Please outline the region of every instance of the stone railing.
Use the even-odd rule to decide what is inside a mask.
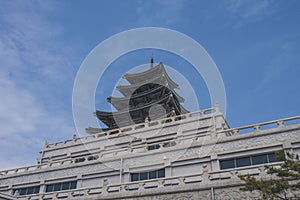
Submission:
[[[270,121],[256,124],[239,127],[231,129],[224,130],[217,132],[217,134],[221,134],[224,133],[228,136],[236,136],[240,134],[253,133],[254,131],[254,133],[265,130],[276,128],[280,128],[294,124],[300,124],[300,116],[294,116],[296,117],[285,118],[277,120]]]
[[[177,187],[182,187],[192,185],[196,185],[200,187],[205,187],[208,183],[221,182],[219,181],[229,180],[231,184],[238,183],[242,183],[238,176],[243,175],[250,175],[259,176],[263,177],[268,176],[264,169],[264,165],[259,165],[257,166],[252,166],[244,167],[237,169],[224,170],[209,172],[208,171],[205,166],[202,170],[203,172],[199,174],[180,176],[163,178],[140,181],[129,182],[120,184],[109,184],[107,180],[108,179],[104,179],[102,186],[97,187],[85,188],[80,188],[72,190],[61,191],[36,194],[16,197],[17,199],[24,200],[51,199],[55,200],[63,198],[70,199],[78,197],[84,198],[85,197],[92,197],[96,195],[100,195],[119,194],[121,195],[125,193],[128,194],[135,191],[142,192],[149,190],[153,190],[161,188],[165,189]],[[277,163],[271,165],[279,165]]]
[[[39,170],[52,168],[57,167],[65,167],[76,164],[82,163],[88,164],[97,161],[101,161],[108,157],[121,156],[128,153],[144,153],[150,151],[154,153],[156,150],[161,149],[159,150],[170,148],[179,145],[185,141],[189,140],[192,141],[196,141],[200,138],[204,136],[210,135],[212,133],[205,133],[207,134],[182,136],[181,138],[174,139],[166,141],[148,144],[142,144],[133,146],[129,145],[126,147],[110,150],[104,151],[97,154],[75,158],[71,158],[57,161],[51,161],[46,163],[18,168],[0,171],[0,177],[6,175],[10,175],[29,172]],[[279,128],[286,127],[293,124],[300,124],[298,121],[300,121],[300,116],[295,116],[297,117],[286,118],[257,124],[231,129],[221,131],[216,133],[217,135],[225,133],[228,136],[232,137],[240,135],[242,130],[248,130],[247,134],[248,133],[257,133],[273,128]],[[151,150],[147,147],[156,146],[155,148]]]
[[[216,112],[219,112],[219,109],[217,105],[216,107],[189,113],[185,114],[162,119],[138,124],[130,126],[126,126],[121,128],[114,129],[102,132],[96,133],[95,134],[81,137],[73,137],[73,139],[67,140],[62,141],[49,144],[47,143],[45,144],[45,148],[56,148],[61,147],[67,145],[72,145],[103,137],[104,136],[111,137],[120,136],[120,134],[128,133],[132,131],[144,131],[142,130],[148,128],[153,128],[162,127],[166,124],[172,123],[176,123],[196,117],[204,117]]]
[[[110,150],[96,154],[81,157],[73,158],[66,159],[57,161],[51,161],[46,163],[18,168],[0,171],[0,177],[6,175],[12,175],[16,174],[29,172],[38,170],[54,168],[55,167],[65,167],[76,164],[83,163],[88,164],[94,161],[101,161],[106,158],[115,156],[124,155],[124,151],[126,153],[141,153],[150,151],[151,152],[155,152],[155,150],[158,150],[170,148],[179,144],[183,141],[186,140],[196,138],[193,136],[188,136],[190,137],[185,137],[181,139],[176,139],[148,144],[144,144],[132,146],[129,145],[128,147],[124,148],[120,148],[112,150]],[[152,146],[156,146],[153,150],[148,148]]]

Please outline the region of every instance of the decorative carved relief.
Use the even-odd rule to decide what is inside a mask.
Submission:
[[[226,188],[228,189],[224,189],[216,190],[215,193],[215,200],[242,200],[240,199],[247,200],[251,200],[256,199],[259,197],[259,193],[257,192],[244,192],[239,190],[239,188]]]
[[[193,199],[193,195],[190,193],[186,194],[174,194],[162,197],[159,197],[156,199],[161,200],[191,200]]]

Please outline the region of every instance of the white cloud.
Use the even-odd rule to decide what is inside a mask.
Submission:
[[[70,104],[70,98],[65,93],[71,94],[74,74],[68,54],[70,48],[63,43],[60,39],[63,33],[63,28],[56,24],[52,24],[48,18],[57,7],[54,2],[34,1],[29,2],[19,1],[8,1],[3,3],[0,9],[1,18],[0,19],[1,32],[0,37],[0,145],[0,154],[1,164],[0,169],[15,167],[31,164],[35,164],[38,153],[41,149],[45,140],[54,141],[73,136],[74,130],[71,111],[64,106]]]
[[[42,115],[42,110],[39,104],[33,95],[29,92],[25,90],[18,89],[12,81],[7,79],[7,78],[2,76],[0,79],[0,89],[1,93],[0,104],[0,118],[1,136],[7,137],[11,134],[15,134],[21,132],[30,132],[35,131],[35,124]]]

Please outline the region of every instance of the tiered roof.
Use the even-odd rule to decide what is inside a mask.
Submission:
[[[107,100],[110,103],[116,108],[116,112],[95,111],[95,116],[110,128],[116,128],[145,122],[145,120],[153,120],[170,116],[184,114],[188,112],[180,103],[185,99],[175,92],[174,89],[179,89],[179,87],[168,75],[162,63],[158,64],[157,66],[153,66],[153,61],[151,58],[151,68],[144,72],[132,74],[126,74],[122,77],[129,82],[129,85],[123,85],[117,86],[117,90],[125,96],[121,97],[108,97]],[[160,108],[157,108],[158,104]]]

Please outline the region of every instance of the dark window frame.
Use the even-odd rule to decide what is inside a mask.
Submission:
[[[275,153],[276,152],[270,152],[266,153],[258,154],[253,155],[237,157],[232,158],[228,159],[223,159],[219,160],[219,165],[221,170],[237,168],[242,167],[257,165],[272,163],[281,161],[277,159]],[[266,156],[266,162],[261,162],[263,163],[256,164],[256,162],[254,162],[254,157],[258,157],[259,156]],[[244,165],[242,166],[238,164],[238,160],[245,159],[246,159],[249,158],[250,164],[248,165]],[[228,161],[233,161],[233,167],[231,164],[231,167],[226,167],[226,162],[230,162]]]
[[[38,194],[40,191],[40,186],[38,185],[39,186],[35,186],[25,187],[17,188],[13,189],[13,190],[12,194],[14,195],[17,190],[20,196],[25,195]],[[32,192],[29,192],[29,190],[31,190],[32,188]]]
[[[61,191],[75,189],[77,188],[77,181],[70,181],[68,182],[64,182],[49,184],[47,184],[45,188],[45,192],[52,192]],[[63,185],[66,186],[67,183],[68,185],[68,187],[65,187],[63,188]],[[69,188],[67,189],[63,189],[65,188]]]
[[[139,181],[150,180],[161,178],[164,178],[166,173],[165,172],[165,168],[163,168],[161,169],[149,171],[145,171],[141,172],[133,173],[130,174],[130,178],[131,182]],[[145,178],[140,175],[145,175],[146,173],[146,178]],[[150,174],[153,175],[155,174],[155,177],[151,176],[150,178]]]
[[[147,147],[148,151],[150,151],[160,149],[160,145],[158,144],[152,144],[154,145],[150,145]]]

